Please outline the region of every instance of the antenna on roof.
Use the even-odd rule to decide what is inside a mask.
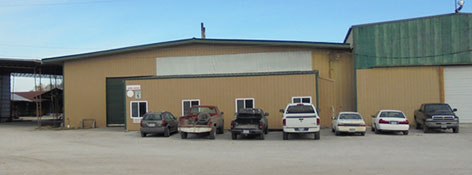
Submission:
[[[463,8],[464,2],[465,4],[464,0],[459,0],[459,2],[456,1],[458,0],[455,0],[455,13],[459,13],[459,11]],[[459,5],[459,7],[456,6]]]
[[[201,23],[201,39],[205,39],[206,37],[204,23]]]

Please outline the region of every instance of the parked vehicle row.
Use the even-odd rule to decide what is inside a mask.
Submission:
[[[167,137],[174,133],[179,132],[182,139],[186,139],[189,134],[203,134],[207,135],[209,139],[215,139],[216,134],[224,134],[224,113],[219,110],[217,106],[203,105],[198,105],[190,107],[188,114],[177,119],[171,112],[150,112],[145,114],[141,122],[141,136],[144,137],[148,134],[162,134]],[[309,103],[289,103],[285,108],[280,110],[282,117],[282,130],[283,140],[288,140],[289,135],[298,134],[313,134],[313,139],[320,140],[320,118],[314,105]],[[454,133],[459,133],[459,118],[455,115],[456,109],[452,109],[448,104],[438,103],[421,104],[420,109],[416,110],[414,114],[414,120],[416,125],[416,129],[423,129],[425,133],[433,129],[452,129]],[[235,119],[231,121],[231,137],[234,141],[240,136],[248,136],[253,135],[262,140],[268,132],[268,118],[269,114],[258,108],[245,108],[238,111],[235,115]],[[384,132],[400,132],[407,136],[409,132],[409,122],[406,116],[402,111],[396,110],[381,110],[372,116],[372,120],[371,130],[377,134]],[[340,112],[338,115],[332,118],[331,129],[337,136],[346,133],[360,134],[363,137],[366,132],[366,124],[360,113],[356,112]]]

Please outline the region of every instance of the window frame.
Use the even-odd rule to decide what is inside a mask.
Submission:
[[[247,108],[245,107],[246,105],[246,100],[251,100],[253,101],[252,108],[255,108],[256,107],[255,102],[255,98],[236,98],[235,101],[235,111],[237,114],[238,110],[238,105],[237,107],[238,103],[237,104],[238,100],[243,100],[244,102],[244,108]]]
[[[143,116],[133,117],[133,111],[132,104],[134,103],[138,103],[138,116],[140,112],[140,110],[139,103],[143,103],[142,102],[146,103],[146,112],[144,114],[148,113],[149,112],[148,101],[130,101],[130,118],[135,119],[142,119],[144,115]]]
[[[303,98],[309,98],[310,102],[311,105],[312,103],[312,97],[310,96],[293,96],[291,99],[291,103],[296,103],[293,101],[295,100],[293,99],[300,98],[300,102],[303,103]]]
[[[181,108],[182,116],[185,116],[184,106],[184,102],[189,101],[190,103],[190,105],[191,105],[194,100],[195,101],[198,101],[198,105],[202,104],[201,103],[200,99],[185,99],[181,101]],[[190,110],[190,108],[191,107],[193,107],[191,106],[189,107]]]

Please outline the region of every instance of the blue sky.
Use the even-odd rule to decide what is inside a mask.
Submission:
[[[237,39],[299,40],[303,41],[342,42],[349,27],[353,25],[451,13],[454,11],[454,0],[269,0],[187,0],[84,0],[0,0],[0,58],[17,58],[36,59],[102,50],[158,42],[196,37],[200,37],[200,22],[205,22],[207,38]],[[462,12],[468,12],[472,10],[472,1],[466,1]]]

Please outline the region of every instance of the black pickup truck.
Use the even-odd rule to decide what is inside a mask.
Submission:
[[[420,108],[414,112],[414,117],[416,125],[416,129],[423,129],[426,134],[431,129],[453,129],[454,134],[459,132],[459,118],[455,115],[456,109],[452,109],[448,104],[440,103],[429,103],[427,104],[422,104]]]
[[[246,108],[244,109],[240,109],[236,114],[236,119],[231,122],[231,128],[232,138],[233,140],[237,139],[238,134],[239,135],[258,135],[259,139],[263,140],[264,139],[264,135],[268,133],[268,121],[266,117],[270,114],[264,113],[262,109],[254,108]]]

